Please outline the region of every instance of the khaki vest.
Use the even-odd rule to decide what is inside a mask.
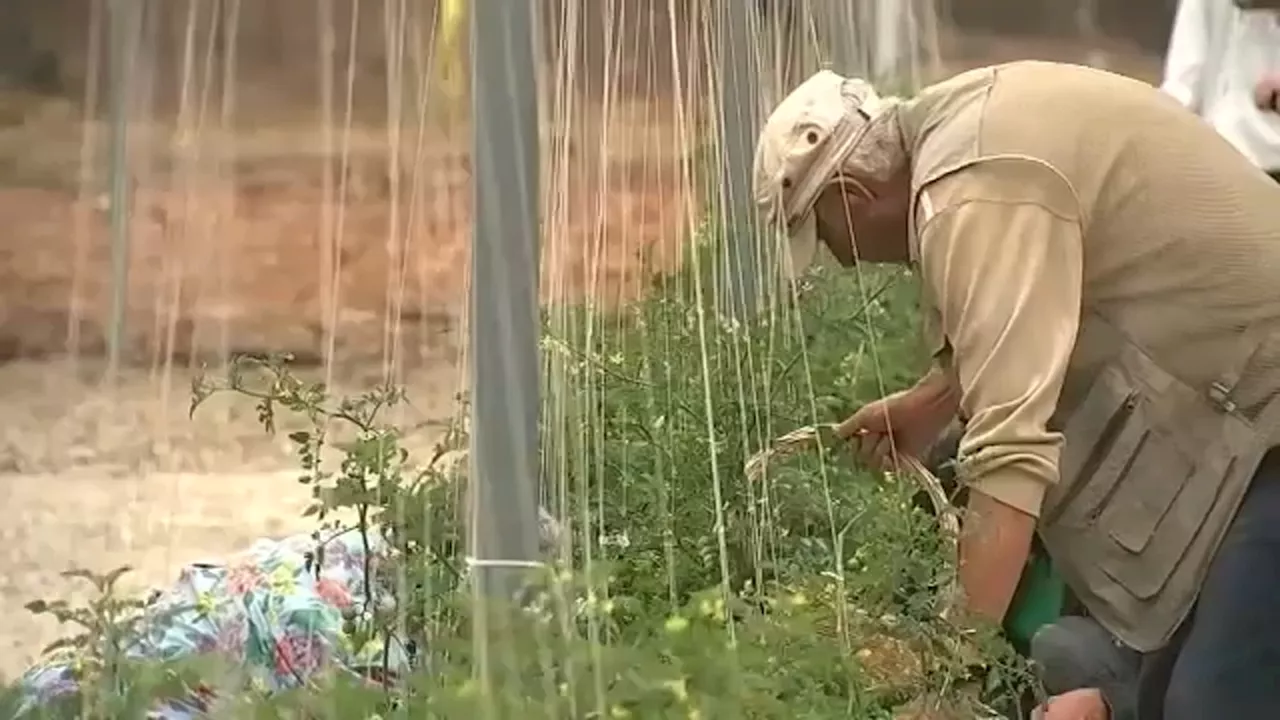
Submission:
[[[1130,647],[1147,653],[1164,645],[1191,610],[1209,566],[1261,460],[1280,430],[1280,393],[1247,418],[1235,405],[1233,394],[1247,367],[1264,348],[1274,358],[1280,345],[1279,323],[1246,330],[1233,347],[1222,347],[1220,366],[1209,383],[1189,384],[1173,376],[1104,316],[1089,310],[1087,301],[1077,346],[1107,349],[1102,357],[1080,358],[1088,381],[1064,388],[1053,425],[1065,435],[1059,481],[1046,498],[1037,530],[1064,579],[1095,618]],[[913,163],[912,252],[918,259],[916,225],[921,222],[930,185],[967,167],[1009,155],[1007,148],[979,151],[990,91],[1002,67],[971,71],[929,89],[896,111]],[[926,327],[937,323],[926,294]]]

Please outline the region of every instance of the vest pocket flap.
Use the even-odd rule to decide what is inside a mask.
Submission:
[[[1127,553],[1140,554],[1146,552],[1160,523],[1164,520],[1195,470],[1194,464],[1183,456],[1165,436],[1147,432],[1141,444],[1126,461],[1131,480],[1120,487],[1100,518],[1107,533]]]
[[[1111,542],[1103,551],[1099,563],[1103,571],[1138,600],[1150,600],[1162,592],[1197,537],[1220,493],[1237,466],[1233,459],[1220,452],[1194,463],[1175,447],[1171,437],[1153,434],[1134,458],[1132,473],[1099,518],[1099,525]]]

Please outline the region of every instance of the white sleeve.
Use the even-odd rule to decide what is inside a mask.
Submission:
[[[1220,51],[1221,44],[1214,40],[1223,30],[1224,13],[1214,11],[1213,4],[1227,5],[1229,0],[1179,0],[1165,63],[1161,89],[1192,111],[1200,113],[1204,104],[1203,89],[1212,78],[1208,76],[1222,59],[1211,56]]]

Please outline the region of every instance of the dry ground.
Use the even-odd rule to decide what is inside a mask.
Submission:
[[[227,398],[202,407],[191,421],[187,418],[190,378],[180,371],[168,389],[147,370],[126,370],[114,392],[100,386],[101,362],[85,362],[77,373],[60,362],[14,362],[0,368],[0,388],[6,420],[0,432],[0,507],[6,508],[6,523],[0,527],[0,676],[18,673],[44,644],[58,637],[55,624],[31,618],[21,607],[29,599],[62,597],[78,587],[57,575],[76,566],[102,570],[127,564],[137,569],[127,578],[129,588],[140,589],[166,583],[181,565],[200,560],[215,561],[263,536],[278,536],[308,529],[299,515],[308,497],[295,479],[285,432],[268,437],[257,423],[251,401]],[[406,445],[419,456],[426,455],[455,411],[454,397],[460,387],[455,353],[444,352],[404,377],[411,404],[395,419],[414,429]],[[368,387],[368,377],[339,377],[338,389]]]

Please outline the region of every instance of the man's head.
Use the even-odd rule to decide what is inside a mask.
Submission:
[[[848,266],[858,262],[908,262],[907,228],[910,196],[910,170],[897,122],[892,117],[896,101],[880,98],[869,84],[824,70],[810,77],[782,101],[767,120],[757,146],[754,165],[755,198],[770,222],[790,236],[785,269],[795,278],[812,262],[821,241],[842,264]]]

